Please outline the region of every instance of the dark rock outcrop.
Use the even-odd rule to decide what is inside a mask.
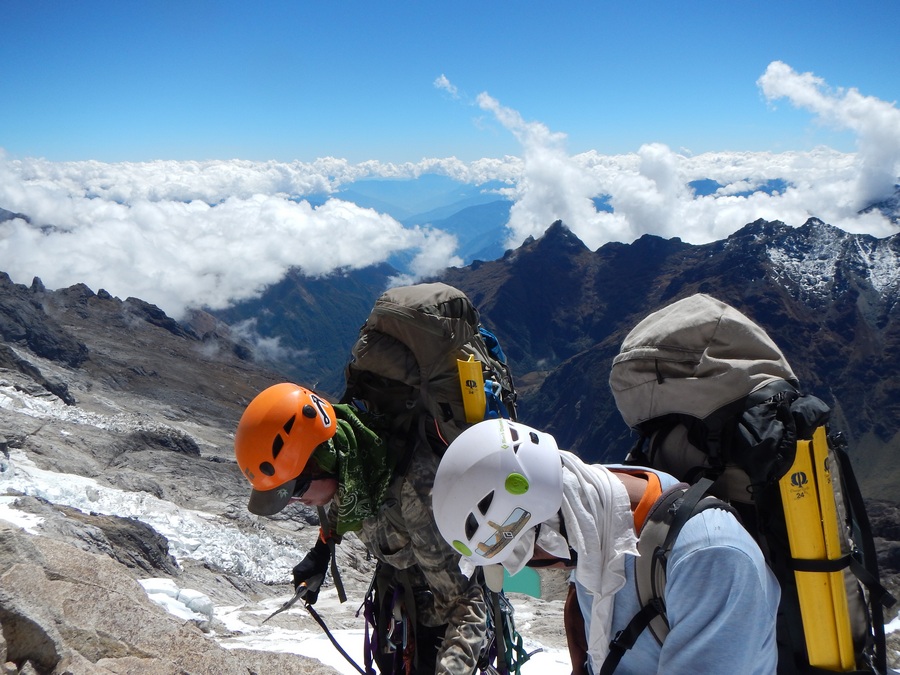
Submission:
[[[46,314],[38,298],[42,288],[40,280],[36,278],[32,292],[25,286],[14,284],[6,273],[0,273],[0,337],[4,342],[22,345],[26,347],[38,356],[63,363],[72,367],[79,367],[88,357],[87,347]]]

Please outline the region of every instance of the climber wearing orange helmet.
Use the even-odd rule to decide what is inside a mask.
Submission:
[[[319,470],[318,463],[313,462],[318,472],[309,471],[309,461],[318,446],[332,439],[337,429],[337,420],[333,406],[327,401],[308,390],[293,384],[284,383],[270,387],[258,395],[246,409],[240,421],[235,438],[235,453],[239,467],[252,486],[248,510],[259,515],[271,515],[282,510],[293,498],[311,505],[308,494],[312,484],[322,481],[327,485],[317,485],[316,493],[331,488],[331,494],[323,497],[321,503],[326,504],[338,487],[335,475]]]
[[[474,672],[486,639],[486,611],[481,584],[458,571],[458,554],[442,541],[431,507],[431,488],[439,457],[431,451],[413,452],[395,476],[395,464],[400,460],[375,430],[382,428],[379,419],[348,404],[332,404],[314,392],[294,384],[273,385],[254,398],[241,417],[235,436],[235,455],[241,471],[253,487],[247,509],[258,515],[274,515],[294,500],[307,505],[330,504],[318,543],[293,570],[294,587],[325,576],[333,545],[346,533],[355,532],[378,561],[408,577],[413,594],[415,621],[416,661],[412,672],[442,675],[468,675]],[[314,604],[317,594],[311,587],[304,598]],[[389,666],[378,663],[383,672],[390,672]]]
[[[248,510],[258,515],[273,515],[293,501],[315,506],[327,504],[340,490],[342,507],[334,523],[337,534],[358,529],[362,520],[374,514],[386,491],[393,468],[381,439],[371,428],[373,420],[362,421],[355,409],[348,405],[331,403],[311,390],[291,383],[283,383],[269,387],[254,398],[243,413],[235,435],[235,455],[240,469],[252,486]]]

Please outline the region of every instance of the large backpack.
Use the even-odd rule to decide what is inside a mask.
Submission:
[[[497,338],[481,324],[478,311],[462,291],[443,283],[425,283],[389,289],[379,297],[361,329],[351,352],[351,359],[346,369],[346,389],[342,402],[352,402],[385,419],[391,427],[390,438],[407,450],[425,444],[440,453],[471,423],[467,417],[463,391],[465,384],[483,391],[484,408],[474,421],[497,416],[515,419],[516,393],[511,373]],[[481,377],[460,382],[460,362],[477,362]]]
[[[355,342],[346,371],[346,391],[341,399],[379,417],[387,430],[387,440],[395,455],[397,478],[406,471],[414,452],[442,452],[470,424],[493,417],[516,418],[516,390],[505,356],[495,335],[481,324],[478,311],[463,292],[444,283],[425,283],[389,289],[377,299]],[[374,663],[384,672],[433,672],[433,660],[444,630],[421,625],[415,617],[416,598],[428,590],[410,583],[415,571],[397,570],[379,561],[364,605],[367,622],[367,669]],[[503,596],[484,587],[492,606],[489,614],[487,647],[478,664],[478,673],[516,673],[529,656],[524,650],[512,619],[512,608]]]
[[[698,294],[673,303],[641,320],[624,340],[611,369],[610,384],[619,412],[639,437],[624,463],[656,468],[692,485],[705,478],[710,493],[730,504],[760,546],[782,589],[777,628],[779,674],[838,672],[886,673],[883,609],[894,603],[880,583],[875,549],[863,500],[840,434],[828,430],[829,409],[819,398],[801,393],[797,379],[781,351],[762,328],[734,308],[707,295]],[[837,637],[825,633],[823,614],[812,618],[817,607],[833,614]],[[668,533],[665,527],[653,529],[655,542],[643,544],[655,552]],[[842,662],[832,663],[830,654],[839,648]],[[813,536],[830,546],[809,547]],[[661,598],[664,581],[655,580]]]

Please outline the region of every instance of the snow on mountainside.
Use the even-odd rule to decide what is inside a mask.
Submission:
[[[118,468],[111,466],[97,475],[89,456],[104,455],[102,448],[115,439],[142,432],[175,435],[195,430],[198,419],[177,413],[146,412],[97,382],[77,395],[87,405],[109,413],[68,405],[43,393],[28,393],[23,377],[0,373],[0,529],[6,542],[20,548],[28,536],[71,542],[87,552],[129,562],[127,573],[139,582],[149,598],[186,626],[199,627],[206,636],[205,650],[217,644],[226,651],[212,653],[226,665],[216,666],[212,656],[205,656],[212,673],[271,671],[315,675],[327,671],[315,665],[317,660],[345,673],[349,667],[300,605],[269,623],[261,623],[290,596],[289,573],[314,543],[318,529],[287,514],[271,521],[244,513],[247,488],[233,468],[212,474],[201,467],[217,449],[209,446],[190,464],[179,464],[185,472],[198,471],[209,492],[227,497],[208,501],[202,510],[187,507],[181,491],[162,499],[146,491],[113,487],[108,481]],[[349,600],[341,605],[329,581],[316,606],[337,638],[359,664],[363,661],[364,619],[358,610],[373,568],[360,543],[351,534],[339,549],[339,561]],[[190,661],[178,660],[176,668],[120,632],[134,619],[123,606],[120,624],[104,627],[104,641],[116,640],[116,649],[90,648],[92,625],[81,619],[78,636],[51,638],[66,664],[94,654],[102,658],[95,669],[84,663],[79,673],[121,672],[111,665],[133,649],[142,652],[142,673],[201,672]],[[568,672],[561,621],[561,601],[538,604],[524,597],[514,597],[518,623],[528,651],[542,650],[520,671],[525,674]],[[5,557],[0,552],[0,616],[10,635],[0,646],[6,660],[46,667],[63,667],[49,653],[40,658],[30,653],[27,644],[49,629],[10,584]],[[172,564],[154,565],[148,553],[153,546],[146,536],[134,531],[131,545],[113,538],[109,517],[123,523],[140,522],[159,535]],[[237,650],[255,650],[253,666],[244,668],[228,659]],[[146,472],[150,478],[172,457],[158,457]],[[271,661],[283,654],[309,657],[315,661]],[[100,581],[87,580],[97,598],[105,593]],[[54,457],[53,444],[65,447],[68,457]],[[65,579],[69,572],[47,569],[48,574]],[[27,554],[17,554],[19,566],[30,564]],[[232,481],[240,494],[237,504],[232,502]],[[123,579],[109,577],[120,588]],[[6,529],[12,524],[26,532]]]
[[[832,296],[835,280],[842,268],[854,269],[860,277],[866,281],[882,300],[893,303],[900,292],[900,245],[896,237],[877,239],[868,235],[850,234],[812,218],[800,231],[788,230],[781,239],[765,243],[767,255],[787,289],[799,288],[804,299],[828,300]]]

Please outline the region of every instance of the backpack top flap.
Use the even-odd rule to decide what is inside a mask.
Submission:
[[[457,289],[442,283],[429,283],[395,288],[383,293],[376,302],[364,328],[389,335],[407,347],[413,354],[424,379],[428,379],[433,371],[447,367],[446,360],[452,355],[454,365],[460,349],[475,337],[479,320],[477,311],[466,295]]]
[[[703,419],[723,407],[776,380],[786,380],[797,387],[798,381],[781,351],[762,328],[734,308],[705,294],[695,294],[652,313],[636,325],[624,340],[619,354],[614,358],[609,381],[618,408],[626,423],[632,428],[650,419],[674,413]]]
[[[368,410],[387,415],[400,425],[423,412],[435,420],[442,445],[446,446],[467,426],[458,361],[466,361],[471,354],[481,364],[485,385],[491,385],[493,394],[485,402],[492,403],[497,398],[501,416],[514,415],[515,392],[510,373],[494,336],[480,327],[478,311],[462,291],[443,283],[426,283],[390,289],[379,296],[351,350],[351,359],[346,369],[347,387],[344,397],[365,401]]]

